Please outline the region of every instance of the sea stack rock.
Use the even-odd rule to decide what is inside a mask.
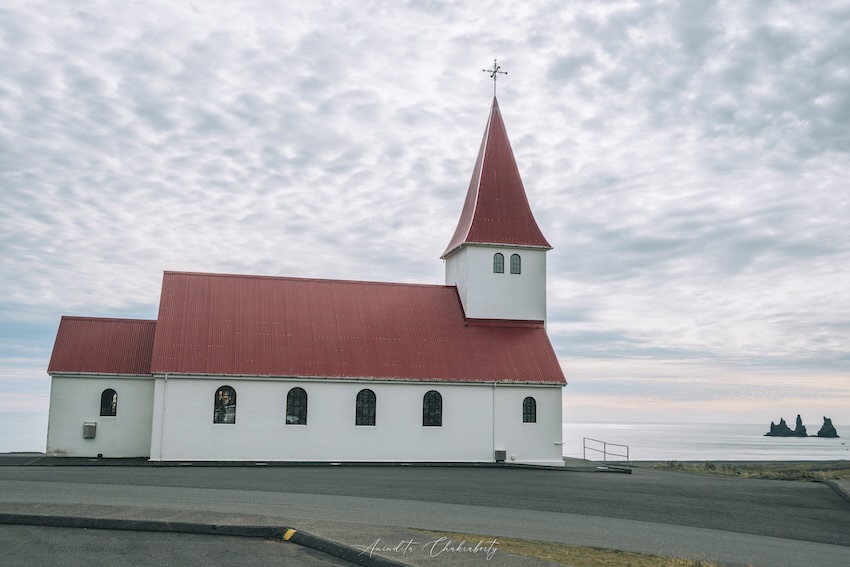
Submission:
[[[794,432],[790,429],[784,419],[785,418],[781,418],[779,424],[777,425],[772,422],[771,423],[769,432],[764,435],[766,436],[775,436],[782,437],[793,436]]]
[[[818,437],[835,438],[839,437],[836,430],[831,421],[831,419],[824,417],[824,421],[823,425],[817,434]]]
[[[783,418],[781,418],[779,424],[777,425],[771,422],[770,431],[764,435],[766,436],[787,437],[807,437],[806,427],[802,423],[800,415],[798,415],[796,421],[796,425],[794,430],[791,430]]]
[[[796,420],[796,426],[794,432],[793,431],[794,436],[803,437],[807,437],[807,433],[806,428],[802,423],[801,417],[798,413]]]

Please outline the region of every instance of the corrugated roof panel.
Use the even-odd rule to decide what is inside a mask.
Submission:
[[[142,375],[151,373],[151,361],[156,325],[156,321],[146,320],[79,317],[62,316],[47,373],[105,373]]]
[[[445,286],[165,272],[152,364],[153,372],[323,377],[355,377],[388,379],[441,380],[551,383],[564,384],[564,377],[543,326],[517,325],[498,326],[467,324],[455,287]]]
[[[551,248],[538,226],[531,210],[500,111],[498,103],[494,97],[493,103],[460,218],[452,238],[442,257],[446,256],[465,243],[500,244]]]

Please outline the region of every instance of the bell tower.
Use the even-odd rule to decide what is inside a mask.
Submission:
[[[546,252],[551,248],[534,219],[508,138],[497,100],[494,95],[492,106],[459,221],[453,236],[441,258],[446,261],[446,285],[456,285],[467,319],[501,320],[546,322]]]

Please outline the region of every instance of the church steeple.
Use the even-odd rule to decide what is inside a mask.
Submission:
[[[552,249],[538,227],[531,210],[501,115],[497,99],[494,97],[491,110],[459,221],[450,243],[441,257],[445,259],[463,245],[469,243],[509,245]]]
[[[511,147],[497,101],[495,96],[460,218],[454,233],[442,257],[446,262],[446,284],[456,286],[467,320],[487,319],[502,320],[504,325],[516,321],[546,322],[546,253],[551,247],[534,219]]]

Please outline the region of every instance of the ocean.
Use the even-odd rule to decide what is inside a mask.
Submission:
[[[850,426],[835,425],[837,432],[844,437],[833,439],[812,437],[800,438],[765,437],[770,425],[737,424],[649,423],[612,423],[571,422],[563,424],[564,456],[583,458],[583,437],[628,446],[629,460],[637,461],[788,461],[850,460]],[[587,451],[587,459],[602,461],[601,453]],[[608,447],[614,453],[625,453],[624,447]],[[601,449],[601,444],[591,442],[588,446]],[[809,434],[816,434],[820,426],[809,430]],[[613,457],[608,460],[626,460],[619,457]]]

